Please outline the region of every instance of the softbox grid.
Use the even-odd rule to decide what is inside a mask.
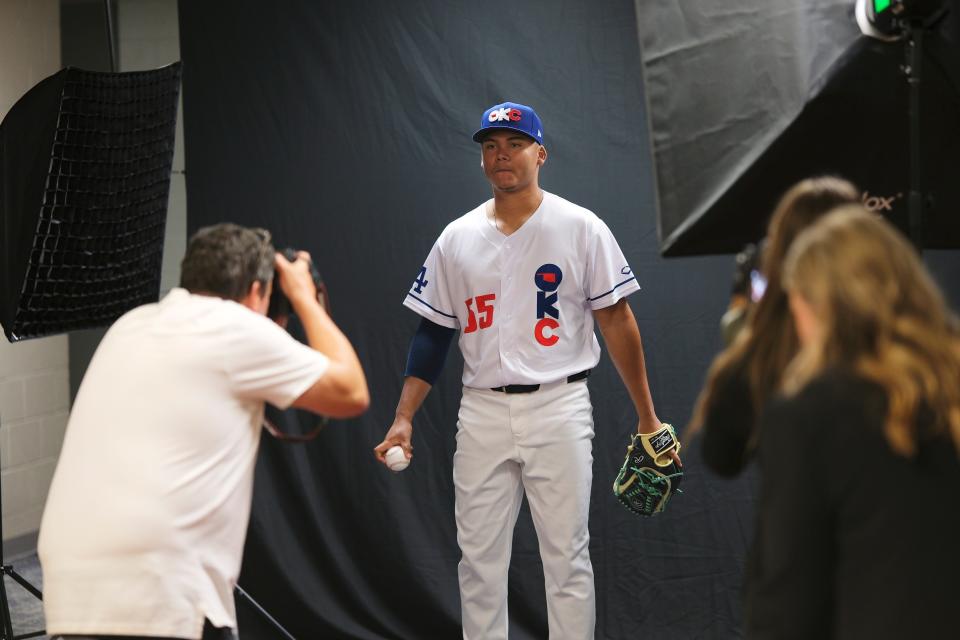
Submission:
[[[119,74],[67,69],[40,210],[14,323],[7,333],[11,339],[29,338],[106,325],[134,307],[158,299],[181,69],[178,64],[152,71]]]

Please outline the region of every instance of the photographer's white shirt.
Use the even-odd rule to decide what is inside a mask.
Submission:
[[[38,548],[43,573],[46,626],[48,634],[101,634],[200,638],[205,617],[218,627],[236,627],[233,590],[239,572],[251,505],[254,468],[265,401],[285,409],[326,372],[328,358],[296,341],[270,320],[234,302],[174,289],[161,302],[136,308],[119,319],[106,334],[90,364],[74,404],[43,517]]]

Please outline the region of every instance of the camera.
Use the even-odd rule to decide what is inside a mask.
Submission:
[[[272,289],[267,316],[275,321],[280,318],[289,317],[292,313],[292,306],[281,288],[279,272],[275,272],[273,280]],[[312,261],[308,265],[317,292],[318,301],[324,309],[329,310],[329,303],[325,286],[320,275]],[[297,250],[288,247],[279,252],[289,261],[294,262],[299,259]]]
[[[731,291],[731,296],[740,296],[749,297],[755,302],[756,287],[757,283],[756,277],[760,275],[759,268],[761,248],[752,243],[747,245],[735,256],[735,266]]]
[[[315,439],[329,421],[329,417],[321,416],[319,421],[309,412],[292,409],[282,411],[271,404],[267,403],[264,415],[264,427],[268,433],[279,440],[287,442],[306,442]],[[293,314],[291,305],[281,287],[279,273],[275,271],[267,316],[285,328],[296,340],[306,344],[306,338],[299,322],[287,322]],[[311,260],[309,268],[317,293],[317,298],[320,305],[329,312],[329,301],[326,288],[317,270]],[[288,247],[279,252],[290,262],[298,260],[297,250]]]
[[[766,288],[766,280],[759,268],[763,246],[762,242],[760,245],[748,244],[736,257],[730,303],[721,320],[721,335],[725,346],[731,345],[745,325],[749,308],[753,304],[758,303]]]

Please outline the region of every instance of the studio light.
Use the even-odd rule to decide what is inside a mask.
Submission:
[[[928,28],[946,12],[946,0],[856,0],[855,14],[858,25],[862,33],[868,36],[886,41],[894,41],[903,37],[911,24]]]
[[[106,325],[137,305],[158,300],[180,81],[180,64],[176,63],[160,69],[125,73],[93,72],[69,67],[38,83],[13,106],[0,124],[0,322],[10,342]]]

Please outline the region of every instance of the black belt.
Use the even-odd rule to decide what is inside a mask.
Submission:
[[[502,392],[509,394],[517,394],[537,392],[540,388],[541,384],[533,384],[531,385],[508,385],[490,389],[493,391]],[[570,383],[585,379],[590,376],[591,370],[588,369],[571,375],[566,378],[566,382]]]
[[[65,634],[52,636],[56,640],[178,640],[177,638],[173,638],[149,636],[127,636],[105,635],[81,635]],[[203,630],[202,640],[236,640],[237,636],[231,628],[224,628],[214,627],[207,618]]]

